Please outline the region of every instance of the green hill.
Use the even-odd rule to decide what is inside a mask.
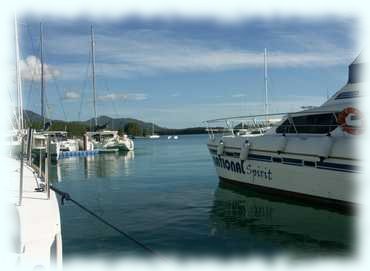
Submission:
[[[108,116],[99,116],[97,122],[99,126],[106,125],[107,129],[117,130],[123,133],[128,124],[135,124],[138,128],[137,133],[130,135],[137,136],[141,136],[150,135],[152,132],[152,122],[145,122],[141,120],[130,118],[112,118]],[[82,136],[84,132],[89,130],[94,127],[94,119],[90,119],[85,121],[75,121],[51,120],[52,126],[51,124],[50,130],[66,130],[72,136]],[[206,133],[205,127],[196,127],[180,129],[173,129],[154,125],[155,134],[166,135],[197,134]],[[34,129],[41,129],[43,120],[40,115],[32,111],[24,110],[24,117],[27,128],[30,124]],[[51,121],[48,118],[47,121]]]

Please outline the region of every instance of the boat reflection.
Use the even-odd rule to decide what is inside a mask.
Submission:
[[[55,170],[51,170],[51,178],[57,182],[61,182],[72,169],[83,169],[83,174],[82,178],[87,179],[94,177],[108,177],[121,175],[128,176],[133,174],[134,170],[133,163],[135,156],[133,151],[129,151],[127,152],[112,153],[100,154],[95,156],[79,157],[73,157],[65,159],[59,161],[52,167],[55,167]]]
[[[114,176],[118,175],[121,170],[125,170],[124,175],[127,176],[132,174],[132,168],[130,163],[134,160],[134,151],[130,151],[126,152],[114,153],[109,153],[93,156],[89,156],[84,158],[84,168],[85,178],[89,178],[94,176],[101,177]]]
[[[331,256],[338,255],[345,255],[349,256],[353,250],[353,245],[354,216],[333,210],[324,209],[301,204],[296,202],[286,201],[259,193],[246,190],[235,185],[220,183],[215,193],[213,206],[211,212],[210,218],[211,222],[211,232],[217,236],[227,235],[240,232],[252,238],[258,243],[270,248],[275,248],[276,251],[296,255],[320,256],[325,255]]]

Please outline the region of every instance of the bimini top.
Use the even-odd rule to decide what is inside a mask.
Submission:
[[[349,66],[348,84],[350,84],[359,83],[363,81],[362,78],[361,70],[363,69],[363,61],[362,52]]]

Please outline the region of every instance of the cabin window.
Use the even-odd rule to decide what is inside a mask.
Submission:
[[[344,99],[355,98],[360,97],[360,95],[359,91],[346,91],[348,92],[343,92],[338,95],[335,99],[337,100],[338,99]]]
[[[337,124],[335,116],[331,113],[327,113],[325,114],[306,115],[302,116],[292,117],[292,124],[287,118],[276,130],[277,133],[299,133],[320,134],[324,134],[332,131],[336,128],[338,124]],[[294,122],[294,127],[293,125]]]

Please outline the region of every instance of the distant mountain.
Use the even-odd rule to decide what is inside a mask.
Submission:
[[[124,128],[126,124],[131,123],[136,123],[145,130],[152,131],[152,123],[148,122],[145,122],[137,119],[129,118],[112,118],[108,116],[98,116],[97,121],[98,125],[102,125],[107,124],[107,128],[110,129],[115,129],[115,130]],[[94,118],[81,122],[89,127],[94,125]],[[154,127],[155,133],[162,131],[167,129],[154,124]]]
[[[99,126],[107,124],[107,129],[117,130],[122,129],[129,123],[137,123],[143,130],[147,134],[152,134],[152,123],[132,118],[112,118],[108,116],[98,116],[97,122]],[[159,126],[154,124],[154,132],[157,134],[167,135],[184,134],[191,134],[206,133],[205,127],[196,127],[180,129],[173,129]],[[69,124],[78,125],[82,127],[86,127],[83,129],[88,129],[94,126],[94,119],[92,118],[85,121],[71,121],[71,122],[59,120],[51,120],[52,123],[58,123],[60,127],[62,127]],[[42,123],[43,119],[41,115],[29,110],[24,110],[24,118],[27,123]]]
[[[28,110],[24,110],[23,112],[24,116],[24,120],[27,122],[43,122],[43,119],[41,115],[32,111]]]

